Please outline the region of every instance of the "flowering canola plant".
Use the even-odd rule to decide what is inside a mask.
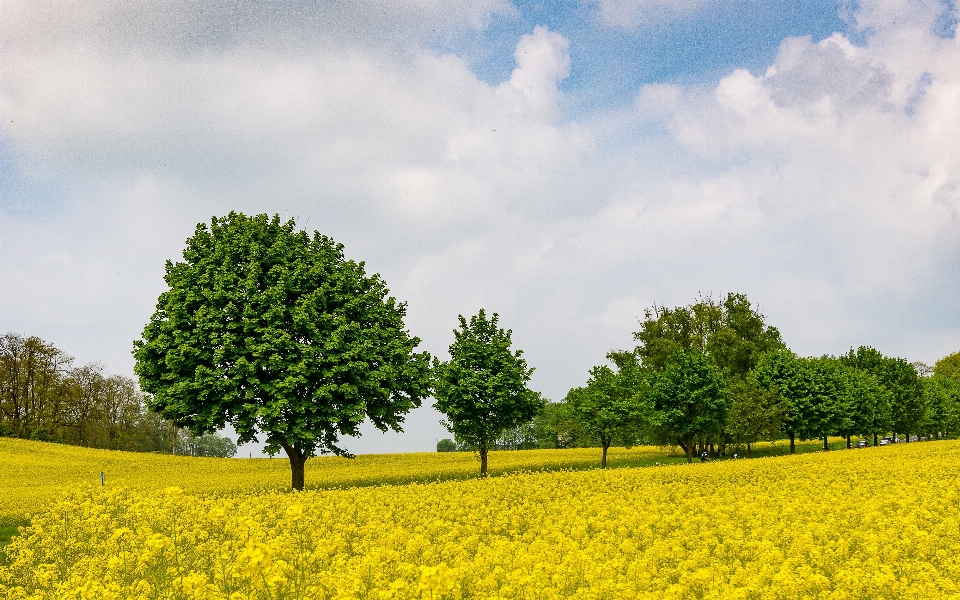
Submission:
[[[96,488],[78,490],[38,515],[8,549],[11,563],[0,571],[0,597],[19,599],[102,598],[346,599],[351,598],[495,598],[499,599],[606,598],[960,598],[960,491],[955,483],[960,472],[960,442],[930,442],[889,447],[762,459],[634,469],[523,473],[498,478],[285,493],[271,491],[215,496],[187,493],[175,486],[160,492]]]
[[[204,458],[102,450],[0,437],[0,524],[24,522],[69,490],[85,483],[100,484],[99,474],[104,472],[106,486],[148,492],[176,486],[188,493],[225,494],[270,490],[283,491],[290,489],[290,467],[287,458],[238,459]],[[336,488],[392,483],[422,482],[473,477],[479,471],[479,463],[471,452],[363,455],[351,459],[329,456],[313,458],[306,462],[307,487]],[[524,470],[547,470],[585,468],[599,465],[601,451],[597,448],[494,452],[491,458],[491,475],[497,475]],[[668,453],[655,447],[611,448],[612,466],[664,460]],[[680,461],[680,455],[671,457]]]

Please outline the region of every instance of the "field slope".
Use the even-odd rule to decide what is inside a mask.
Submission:
[[[110,597],[177,598],[922,598],[958,597],[960,541],[960,442],[950,441],[754,460],[604,471],[531,472],[490,479],[313,491],[303,493],[251,492],[217,496],[170,488],[161,493],[93,487],[77,491],[34,518],[31,526],[10,545],[11,565],[0,570],[0,593],[13,598]]]
[[[267,490],[286,491],[290,489],[290,467],[286,458],[242,459],[202,458],[102,450],[0,437],[0,526],[23,523],[65,492],[84,485],[100,485],[100,473],[104,472],[106,487],[151,492],[175,485],[190,493],[225,494]],[[472,453],[435,453],[360,455],[354,459],[319,457],[306,461],[307,489],[322,489],[471,478],[478,474],[479,464]],[[491,453],[490,472],[494,476],[526,470],[583,469],[598,466],[600,458],[600,448],[588,449],[497,452]],[[683,455],[652,447],[636,447],[630,449],[610,448],[610,463],[612,467],[652,465],[658,462],[680,462]]]

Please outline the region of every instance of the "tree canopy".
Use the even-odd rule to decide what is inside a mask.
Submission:
[[[679,446],[684,450],[688,462],[692,461],[694,437],[722,433],[730,403],[730,398],[723,372],[708,355],[698,351],[677,351],[664,368],[655,375],[650,393],[650,402],[652,410],[652,424],[660,439]]]
[[[868,347],[860,347],[855,351],[851,350],[840,358],[843,363],[873,374],[890,395],[890,420],[887,425],[892,431],[905,434],[908,441],[911,433],[918,433],[923,429],[926,419],[926,408],[923,384],[914,366],[904,359],[885,356],[875,349]]]
[[[418,406],[429,391],[429,354],[415,351],[420,341],[404,329],[405,304],[395,301],[379,274],[366,275],[364,263],[345,259],[342,246],[325,235],[297,230],[294,221],[260,215],[251,218],[233,211],[224,218],[213,218],[209,226],[200,223],[187,243],[182,262],[165,264],[167,290],[160,295],[157,307],[140,340],[134,341],[137,374],[143,389],[153,394],[149,408],[198,433],[216,431],[229,422],[237,432],[239,444],[265,437],[267,453],[283,449],[290,459],[293,488],[304,489],[304,461],[319,452],[350,456],[339,444],[339,435],[359,435],[359,425],[367,418],[380,430],[399,429],[406,411]]]
[[[708,296],[689,306],[672,308],[657,306],[647,310],[640,329],[633,335],[638,344],[635,353],[645,367],[659,370],[665,368],[677,351],[694,351],[709,355],[717,366],[733,374],[742,376],[755,366],[763,352],[785,349],[779,330],[765,324],[763,315],[753,308],[745,295],[731,293],[719,304]]]
[[[499,315],[495,312],[489,320],[482,309],[468,321],[461,314],[459,318],[460,327],[454,333],[455,339],[449,348],[450,360],[445,362],[433,359],[435,408],[447,416],[444,424],[457,439],[471,445],[480,455],[482,477],[486,477],[488,452],[504,432],[527,423],[542,410],[545,402],[539,394],[526,387],[533,371],[522,357],[522,350],[511,351],[512,330],[505,330],[498,326]]]
[[[725,427],[725,432],[733,443],[747,445],[747,456],[751,455],[752,444],[765,439],[775,439],[779,437],[783,410],[783,405],[777,393],[776,387],[766,388],[761,387],[752,373],[744,377],[734,377],[729,379],[728,388],[731,398],[731,403]]]
[[[933,375],[949,378],[960,383],[960,351],[941,358],[936,362],[933,368]]]
[[[608,448],[618,438],[626,444],[632,444],[643,419],[643,405],[645,398],[642,388],[643,380],[641,371],[637,367],[620,369],[615,371],[605,365],[590,369],[590,377],[586,386],[570,389],[565,400],[569,414],[589,432],[597,437],[602,449],[601,468],[606,468]]]

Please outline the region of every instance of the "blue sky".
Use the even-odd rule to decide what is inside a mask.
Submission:
[[[570,74],[560,88],[572,96],[571,109],[588,110],[630,102],[641,85],[656,82],[710,83],[736,67],[762,72],[772,61],[783,38],[809,35],[818,41],[836,32],[848,33],[848,23],[841,18],[841,8],[836,2],[813,0],[808,2],[772,1],[744,1],[707,3],[705,8],[686,17],[624,28],[601,22],[596,3],[573,0],[557,2],[514,2],[515,14],[492,16],[489,24],[481,30],[467,30],[436,42],[433,46],[437,52],[451,52],[464,58],[479,77],[493,85],[506,80],[515,66],[513,55],[517,41],[537,25],[545,25],[570,40],[570,52],[574,58]]]
[[[839,3],[723,0],[607,0],[541,3],[500,0],[380,0],[270,3],[218,0],[208,3],[93,0],[66,12],[57,0],[4,2],[0,38],[0,330],[42,337],[74,356],[76,366],[100,360],[108,373],[132,375],[131,350],[163,290],[163,262],[177,259],[197,223],[231,211],[288,215],[344,244],[347,256],[366,262],[408,306],[408,327],[435,356],[445,357],[459,313],[498,312],[535,371],[531,386],[558,401],[613,349],[627,348],[646,307],[691,304],[701,293],[745,292],[799,355],[837,354],[867,344],[887,354],[930,363],[960,349],[960,64],[955,4],[936,0],[867,0]],[[405,434],[368,434],[346,445],[355,452],[430,450],[445,432],[427,405],[410,414]]]

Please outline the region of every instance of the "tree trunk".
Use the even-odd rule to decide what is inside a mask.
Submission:
[[[602,460],[601,469],[605,469],[607,465],[607,453],[611,442],[609,441],[602,441]]]
[[[288,456],[291,467],[292,477],[292,489],[303,492],[305,483],[305,462],[307,457],[302,450],[286,444],[281,444]]]
[[[479,450],[481,462],[480,475],[481,479],[487,477],[488,457],[488,450],[486,446],[481,446]]]
[[[795,454],[795,434],[792,432],[789,433],[790,447],[790,453],[791,455]]]
[[[749,442],[747,442],[747,457],[750,458],[751,456],[751,443]]]
[[[711,442],[709,445],[709,454],[713,456],[716,456],[714,443]]]
[[[828,452],[829,448],[828,438],[827,436],[823,436],[823,450]]]
[[[684,446],[686,457],[688,463],[692,463],[693,437],[693,436],[688,434],[684,436]]]
[[[905,443],[909,443],[910,439],[910,435],[909,432],[904,435],[904,441]]]
[[[875,433],[874,436],[874,444],[872,444],[876,447],[879,443],[879,437],[877,433]]]
[[[847,449],[851,449],[852,445],[851,444],[851,435],[847,435],[846,438],[846,447]]]

